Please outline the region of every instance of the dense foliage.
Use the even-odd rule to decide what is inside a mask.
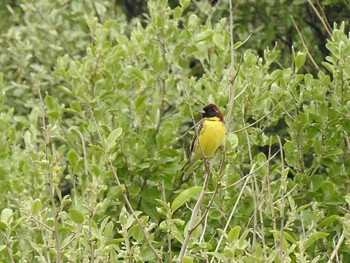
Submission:
[[[231,22],[229,2],[223,1],[150,1],[146,4],[139,0],[140,9],[132,9],[132,1],[57,1],[5,0],[0,3],[0,188],[0,262],[178,262],[181,249],[185,252],[182,262],[350,262],[350,199],[349,193],[350,157],[350,61],[349,7],[346,1],[233,1]],[[199,118],[196,110],[210,102],[218,104],[226,117],[228,132],[224,148],[205,165],[197,163],[185,184],[179,184],[181,168],[187,157],[193,132],[192,123]]]

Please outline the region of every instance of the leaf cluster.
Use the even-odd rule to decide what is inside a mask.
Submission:
[[[0,4],[6,22],[1,30],[0,64],[0,191],[0,231],[1,235],[0,262],[86,262],[151,262],[155,261],[212,262],[314,262],[330,260],[349,261],[349,208],[350,128],[350,38],[346,23],[335,24],[321,52],[317,49],[322,43],[312,38],[313,30],[323,28],[321,22],[301,30],[307,43],[293,29],[293,17],[285,15],[290,9],[299,11],[308,6],[305,13],[315,15],[308,1],[294,1],[290,7],[278,13],[272,1],[243,2],[235,7],[234,27],[230,28],[230,19],[226,3],[192,2],[184,0],[170,6],[165,0],[147,2],[148,15],[142,19],[115,15],[123,9],[106,1],[73,1],[52,3],[42,0]],[[202,188],[206,171],[200,162],[194,166],[187,181],[180,185],[180,170],[188,155],[193,124],[199,117],[195,110],[210,102],[218,104],[225,115],[229,133],[223,150],[208,162],[211,172],[206,191]],[[199,197],[204,199],[198,213],[193,217],[193,207]],[[185,255],[181,260],[178,256],[188,234],[189,240]],[[328,1],[320,4],[325,8],[342,1]],[[324,16],[333,17],[335,10],[329,9]],[[233,29],[234,50],[229,48]],[[277,6],[282,7],[289,1],[279,1]],[[282,39],[283,47],[273,43]],[[196,227],[188,228],[192,219]]]

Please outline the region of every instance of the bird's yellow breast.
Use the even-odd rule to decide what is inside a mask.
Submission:
[[[199,133],[197,142],[195,146],[195,155],[199,158],[202,154],[202,150],[205,156],[210,156],[214,154],[219,147],[223,144],[225,133],[225,127],[223,122],[221,122],[219,118],[215,117],[205,118],[203,120],[202,128]]]

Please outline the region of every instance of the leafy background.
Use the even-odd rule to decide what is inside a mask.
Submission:
[[[0,262],[132,262],[177,261],[185,236],[191,236],[182,262],[348,262],[350,258],[349,176],[350,166],[350,67],[349,2],[345,0],[299,1],[232,1],[233,27],[230,23],[230,4],[225,1],[91,1],[3,0],[0,4],[0,185],[0,234]],[[222,108],[229,131],[225,147],[209,164],[211,172],[208,188],[196,220],[198,227],[188,231],[192,211],[207,174],[200,163],[194,168],[188,181],[179,186],[180,170],[186,158],[192,135],[192,115],[198,120],[196,110],[213,100]],[[230,48],[231,35],[234,49]]]

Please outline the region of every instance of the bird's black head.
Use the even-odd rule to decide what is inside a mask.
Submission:
[[[218,117],[222,122],[223,120],[223,116],[219,109],[215,104],[212,103],[204,107],[202,111],[199,111],[202,113],[202,117],[205,118]]]

